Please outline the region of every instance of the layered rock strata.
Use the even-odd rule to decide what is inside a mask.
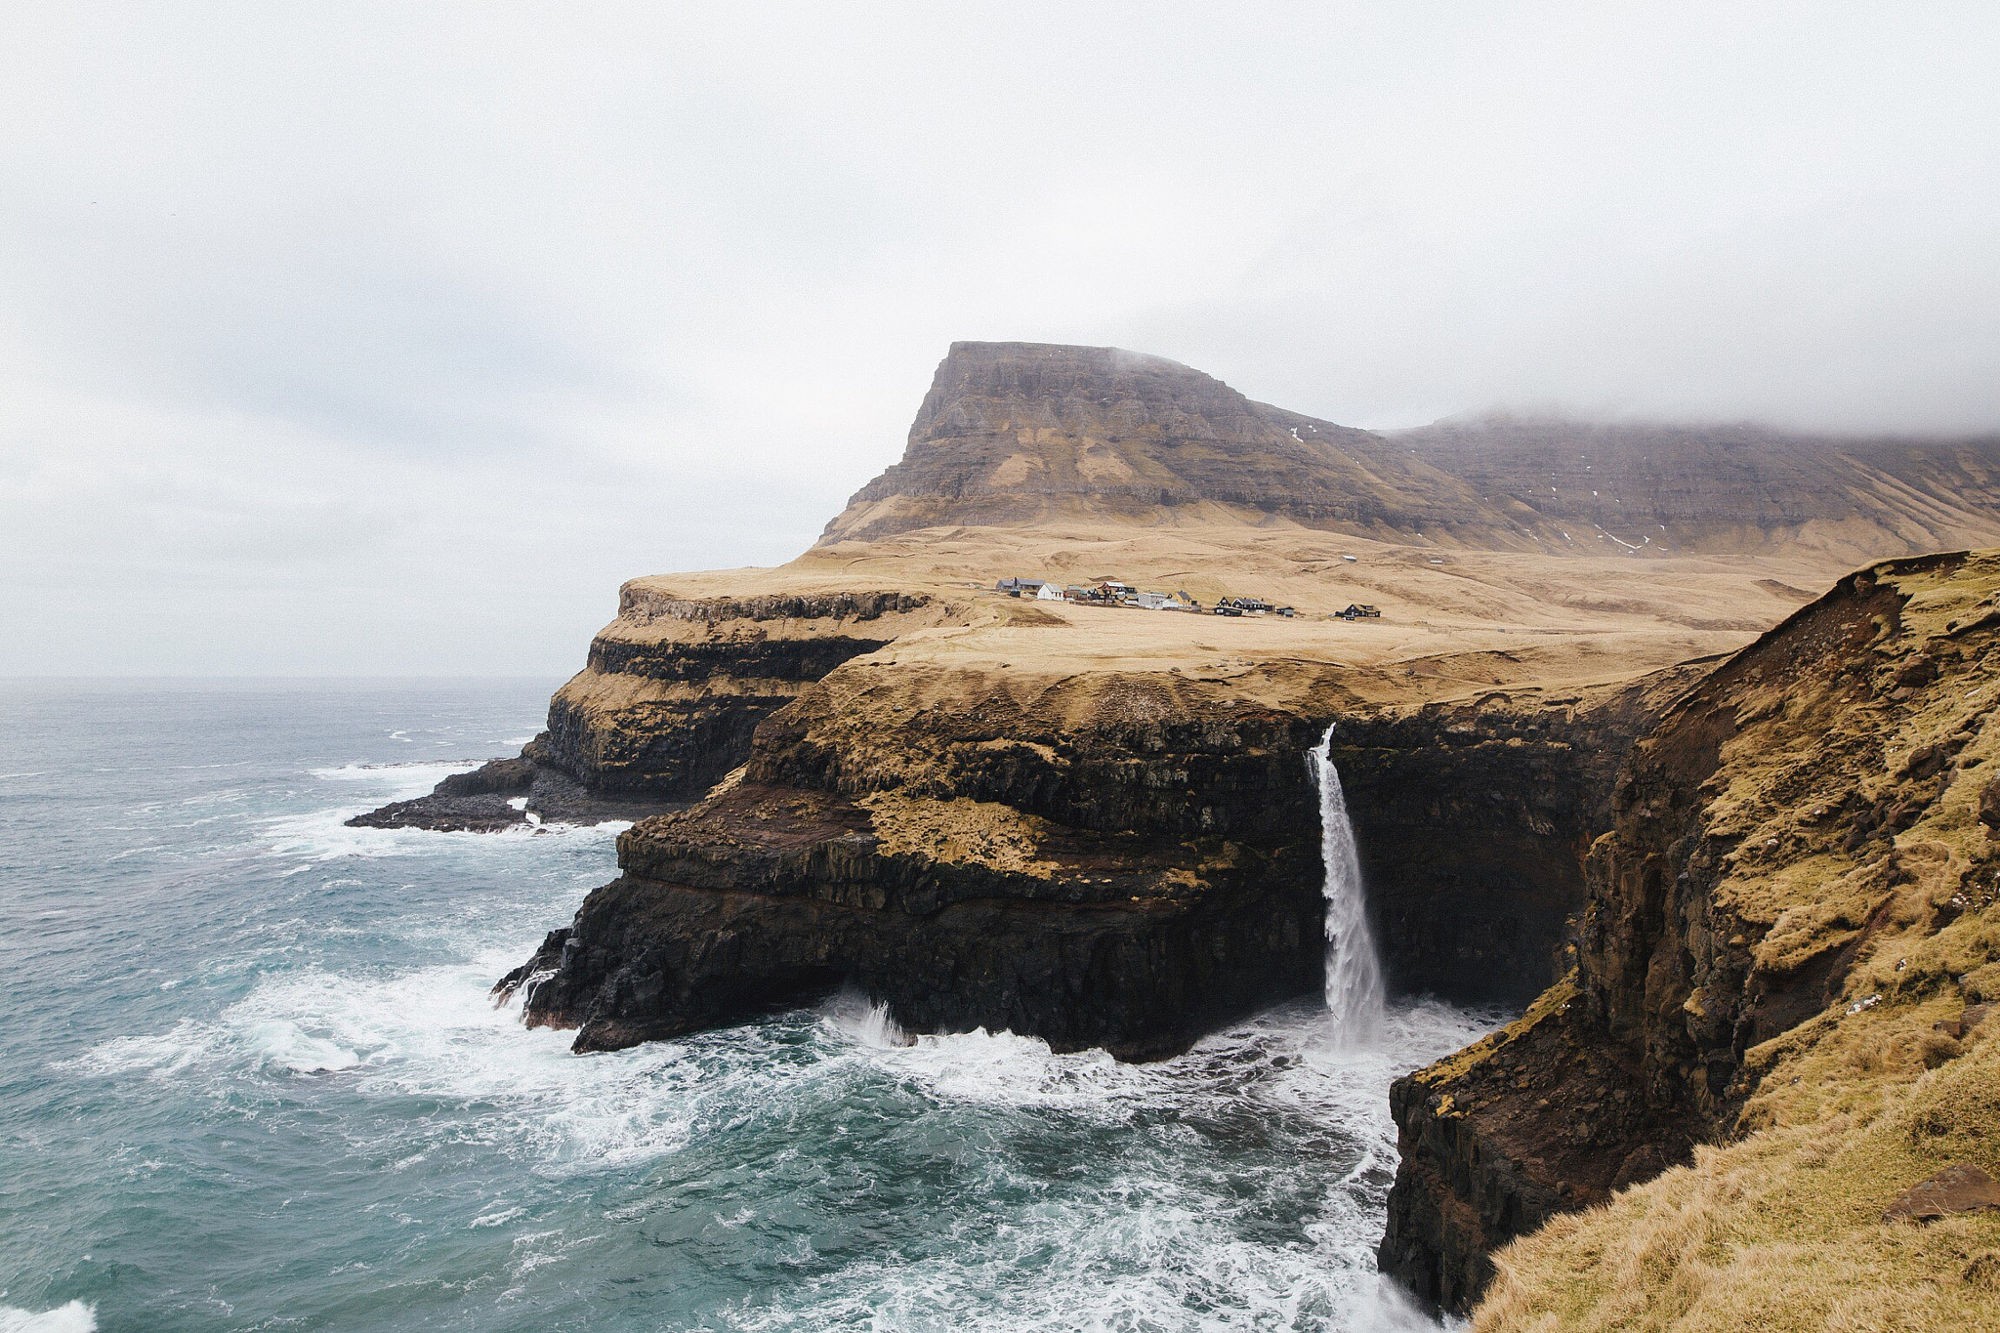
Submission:
[[[693,809],[644,821],[620,839],[621,875],[499,988],[521,991],[528,1022],[578,1029],[578,1050],[604,1049],[707,1027],[853,985],[911,1030],[1012,1029],[1066,1049],[1101,1045],[1128,1059],[1172,1054],[1228,1018],[1319,986],[1324,942],[1316,799],[1304,760],[1342,699],[1332,680],[1302,681],[1298,712],[1247,705],[1211,684],[1172,675],[1111,675],[1025,685],[1009,679],[907,678],[861,662],[835,672],[760,726],[743,776]],[[1534,690],[1418,709],[1360,709],[1350,698],[1336,728],[1357,833],[1380,872],[1373,907],[1396,982],[1475,1001],[1503,1001],[1536,991],[1554,975],[1563,923],[1581,896],[1576,860],[1601,812],[1591,795],[1656,703],[1686,682],[1672,672],[1640,684],[1551,697]],[[1440,842],[1428,818],[1470,818],[1478,836]]]
[[[587,666],[554,696],[540,758],[597,793],[642,793],[668,799],[692,799],[742,762],[757,724],[843,662],[881,647],[912,628],[950,618],[952,611],[923,594],[878,589],[743,597],[681,597],[651,581],[635,581],[622,588],[618,618],[593,640]]]
[[[1634,740],[1651,728],[1661,709],[1709,669],[1699,660],[1627,683],[1575,693],[1496,690],[1464,700],[1385,710],[1337,720],[1331,754],[1342,772],[1346,801],[1361,837],[1363,869],[1390,984],[1402,993],[1426,993],[1464,1003],[1524,1006],[1569,966],[1570,920],[1584,899],[1584,857],[1593,840],[1611,825],[1611,798],[1620,766]]]
[[[1689,1158],[1694,1145],[1753,1131],[1802,1095],[1794,1071],[1881,1005],[1966,1007],[2000,994],[2000,935],[1992,927],[1999,848],[1977,821],[2000,745],[1993,721],[2000,667],[2000,553],[1887,561],[1855,575],[1715,670],[1635,748],[1616,794],[1613,827],[1592,849],[1573,974],[1543,995],[1520,1022],[1469,1050],[1396,1083],[1391,1096],[1403,1153],[1381,1256],[1384,1268],[1447,1308],[1465,1310],[1492,1279],[1494,1248]],[[1911,1060],[1904,1078],[1922,1074],[1921,1042],[1875,1061]],[[1854,1089],[1880,1080],[1844,1074]]]
[[[951,346],[913,423],[902,459],[864,487],[823,533],[821,545],[869,541],[913,530],[954,525],[1021,526],[1085,512],[1102,519],[1188,515],[1225,508],[1362,534],[1390,534],[1428,525],[1435,534],[1487,533],[1516,526],[1464,485],[1376,435],[1253,402],[1221,381],[1172,360],[1110,348],[962,341]]]
[[[576,1050],[611,1049],[733,1021],[774,1006],[813,1002],[843,987],[857,987],[912,1030],[1006,1029],[1043,1036],[1058,1051],[1101,1046],[1124,1058],[1148,1058],[1181,1050],[1210,1026],[1317,982],[1318,898],[1296,875],[1272,874],[1264,859],[1221,844],[1160,850],[1132,838],[1090,836],[960,800],[915,807],[895,798],[862,804],[828,793],[744,785],[694,811],[648,821],[621,840],[622,878],[591,896],[569,929],[556,933],[520,975],[530,1024],[579,1028]]]
[[[494,830],[527,820],[594,822],[637,818],[695,800],[746,757],[757,725],[840,664],[891,642],[903,633],[963,614],[927,593],[876,589],[806,591],[742,597],[684,596],[654,580],[634,580],[621,589],[618,617],[592,640],[586,666],[551,698],[547,729],[528,744],[518,759],[495,761],[470,774],[448,776],[431,795],[382,808],[348,821],[356,826]]]

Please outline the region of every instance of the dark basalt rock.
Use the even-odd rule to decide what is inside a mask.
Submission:
[[[524,757],[495,759],[470,772],[447,776],[430,795],[390,804],[346,820],[348,827],[413,828],[440,831],[494,832],[532,823],[592,824],[610,821],[635,820],[676,807],[677,803],[654,799],[605,797],[592,794],[564,772]]]
[[[503,991],[545,972],[523,1003],[528,1022],[577,1028],[580,1051],[680,1034],[856,985],[915,1031],[1005,1027],[1067,1049],[1099,1044],[1128,1059],[1168,1055],[1241,1012],[1318,988],[1324,944],[1317,797],[1304,761],[1326,723],[1250,706],[1205,706],[1190,689],[1171,708],[1140,706],[1147,690],[1176,687],[1144,680],[1107,684],[1088,725],[1064,725],[1002,693],[894,720],[819,686],[760,727],[742,783],[689,810],[645,821],[620,838],[621,879],[590,895],[567,937],[502,984]],[[1499,1003],[1537,992],[1561,968],[1561,930],[1582,895],[1577,859],[1607,813],[1595,792],[1656,703],[1692,677],[1684,671],[1584,697],[1494,696],[1460,705],[1342,718],[1336,755],[1370,867],[1372,907],[1396,985]],[[947,820],[973,802],[1004,826],[1033,826],[1034,854],[1014,860],[898,844],[879,810],[884,797]],[[1471,836],[1436,838],[1439,818],[1466,821]]]
[[[1473,700],[1338,722],[1332,749],[1358,836],[1374,922],[1391,986],[1404,993],[1429,993],[1461,1003],[1522,1006],[1568,969],[1569,922],[1585,897],[1584,857],[1592,841],[1610,827],[1616,775],[1635,737],[1647,730],[1664,702],[1698,680],[1709,666],[1696,661],[1592,697],[1494,694]]]
[[[449,775],[437,785],[436,794],[441,796],[462,797],[495,794],[511,796],[527,793],[532,787],[536,774],[535,764],[527,758],[493,759],[480,767],[467,773]]]
[[[1695,1119],[1648,1104],[1629,1058],[1615,1046],[1591,1041],[1573,1020],[1574,985],[1566,982],[1545,995],[1525,1019],[1447,1062],[1454,1070],[1448,1080],[1408,1076],[1392,1083],[1389,1108],[1399,1127],[1400,1162],[1378,1255],[1380,1266],[1425,1302],[1454,1312],[1467,1311],[1493,1276],[1491,1252],[1558,1214],[1597,1203],[1619,1188],[1688,1160],[1701,1128]]]
[[[621,878],[590,896],[569,931],[553,934],[535,957],[495,987],[502,997],[520,987],[529,1024],[578,1028],[577,1051],[614,1049],[734,1021],[761,1011],[816,1000],[843,985],[857,986],[914,1030],[1006,1029],[1042,1036],[1058,1051],[1101,1046],[1126,1059],[1173,1055],[1218,1023],[1315,985],[1319,974],[1321,908],[1317,882],[1220,844],[1189,854],[1152,849],[1137,840],[1056,832],[1041,847],[1041,864],[1021,870],[882,851],[866,811],[830,793],[744,785],[696,810],[650,821],[620,839]]]

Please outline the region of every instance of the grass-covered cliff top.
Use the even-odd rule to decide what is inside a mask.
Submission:
[[[1480,1331],[1603,1328],[1698,1330],[1965,1330],[1992,1327],[2000,1304],[2000,1210],[1966,1213],[1922,1225],[1882,1220],[1897,1196],[1945,1167],[1964,1162],[2000,1178],[2000,1016],[1967,1027],[2000,993],[2000,553],[1984,552],[1959,565],[1884,572],[1880,580],[1905,600],[1856,661],[1873,676],[1813,685],[1773,677],[1741,692],[1738,730],[1705,794],[1707,831],[1736,845],[1713,900],[1764,933],[1753,945],[1759,973],[1780,978],[1847,949],[1853,961],[1822,1011],[1746,1052],[1744,1069],[1754,1083],[1727,1143],[1698,1149],[1694,1159],[1585,1212],[1561,1217],[1499,1254],[1499,1277],[1474,1319]]]

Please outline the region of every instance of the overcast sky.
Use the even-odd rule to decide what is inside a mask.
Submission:
[[[2000,5],[1925,5],[1027,4],[157,4],[11,3],[0,28],[0,673],[568,673],[630,575],[789,559],[864,481],[893,460],[936,363],[954,338],[1115,344],[1185,360],[1261,399],[1349,424],[1393,426],[1499,405],[1945,432],[2000,427]]]

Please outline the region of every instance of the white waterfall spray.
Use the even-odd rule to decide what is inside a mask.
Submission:
[[[1332,727],[1308,759],[1319,788],[1324,878],[1326,952],[1325,957],[1325,1002],[1332,1016],[1336,1042],[1345,1046],[1365,1045],[1380,1033],[1385,1007],[1383,973],[1367,918],[1358,853],[1338,771],[1331,758]]]

